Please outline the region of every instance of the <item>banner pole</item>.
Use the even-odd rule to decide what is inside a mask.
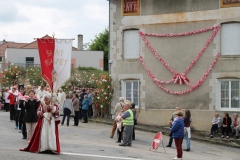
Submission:
[[[53,102],[53,92],[52,90],[51,96],[51,100],[50,104],[52,105],[53,104],[52,100]]]

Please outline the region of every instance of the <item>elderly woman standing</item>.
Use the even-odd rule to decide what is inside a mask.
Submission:
[[[74,93],[76,94],[73,94],[73,100],[72,98],[74,111],[75,112],[74,121],[74,125],[72,126],[78,126],[79,122],[79,101],[78,94]]]
[[[119,99],[119,103],[116,103],[114,110],[114,118],[116,119],[121,112],[123,108],[124,104],[124,97],[120,97]],[[113,123],[112,131],[110,137],[111,138],[113,138],[116,130],[117,128],[117,123],[115,119],[114,121],[114,125]],[[119,141],[118,139],[119,144],[121,141],[121,137]]]
[[[25,107],[26,113],[25,111],[24,121],[26,124],[27,134],[27,138],[28,142],[29,142],[31,138],[36,125],[37,120],[38,122],[37,110],[40,103],[41,102],[35,99],[34,98],[35,93],[34,90],[30,90],[28,93],[29,99],[27,100],[25,100]]]
[[[191,115],[190,110],[186,109],[188,110],[185,110],[184,124],[185,136],[184,135],[186,142],[187,148],[183,150],[189,152],[190,150],[190,144],[191,132],[190,128],[191,120]]]
[[[67,115],[67,126],[69,126],[69,122],[71,113],[74,114],[73,104],[71,99],[70,98],[68,94],[67,93],[66,98],[63,103],[63,118],[61,123],[63,126],[66,117]]]
[[[183,152],[182,151],[182,142],[184,135],[184,122],[182,116],[183,116],[181,111],[176,111],[175,114],[177,116],[174,120],[172,124],[172,128],[170,128],[171,134],[172,132],[172,137],[173,137],[175,142],[177,153],[177,157],[173,158],[173,160],[178,160],[182,159]]]

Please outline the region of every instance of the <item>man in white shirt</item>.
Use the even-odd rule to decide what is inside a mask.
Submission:
[[[58,94],[57,100],[58,100],[60,111],[60,115],[63,115],[63,103],[66,98],[66,96],[65,92],[63,92],[62,88],[60,88]]]
[[[44,87],[44,90],[46,95],[49,94],[48,88],[46,87]]]
[[[37,94],[37,98],[42,102],[43,102],[43,97],[44,97],[46,93],[43,86],[41,86],[41,87]]]

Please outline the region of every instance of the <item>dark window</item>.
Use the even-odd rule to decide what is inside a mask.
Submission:
[[[34,64],[34,57],[26,57],[26,64]]]

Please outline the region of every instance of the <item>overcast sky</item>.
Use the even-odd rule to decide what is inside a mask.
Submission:
[[[29,43],[33,41],[33,38],[37,38],[42,37],[47,34],[51,36],[54,31],[56,38],[75,38],[73,46],[77,47],[77,34],[83,34],[84,43],[88,42],[93,39],[96,34],[104,30],[105,27],[108,27],[108,13],[109,9],[107,0],[0,0],[0,42],[6,37],[6,41],[23,42]]]

